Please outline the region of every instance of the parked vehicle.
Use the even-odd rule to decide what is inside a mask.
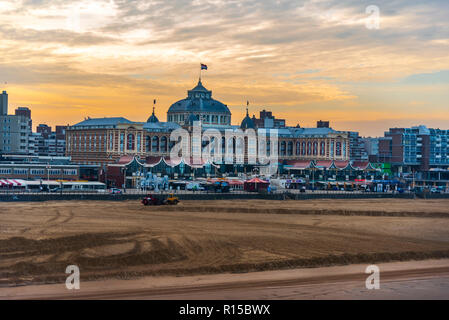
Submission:
[[[110,194],[122,194],[122,191],[120,189],[116,188],[111,188],[109,191]]]
[[[191,191],[204,191],[205,189],[204,187],[199,184],[201,183],[197,183],[191,182],[193,183],[188,183],[185,188],[186,190]]]
[[[440,188],[436,188],[434,187],[430,189],[431,194],[432,193],[436,193],[440,194],[441,193],[441,189]]]

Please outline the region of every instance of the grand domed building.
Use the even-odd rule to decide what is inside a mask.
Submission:
[[[197,86],[187,92],[187,97],[172,104],[168,110],[167,115],[167,121],[177,123],[183,126],[192,114],[196,120],[201,120],[202,123],[208,125],[231,125],[231,113],[227,106],[221,102],[212,98],[212,91],[207,90],[202,83],[200,79]]]
[[[246,116],[235,124],[231,123],[231,113],[227,105],[212,98],[212,91],[205,88],[200,79],[196,86],[187,92],[187,97],[172,104],[167,111],[167,121],[163,122],[158,118],[154,107],[146,122],[134,122],[122,117],[104,118],[89,118],[66,129],[66,153],[75,163],[91,165],[98,164],[108,172],[130,167],[131,163],[140,173],[149,171],[164,175],[178,175],[190,174],[194,168],[196,173],[213,176],[218,173],[225,174],[229,172],[250,172],[258,163],[248,163],[248,149],[259,150],[266,148],[267,154],[277,151],[280,167],[290,170],[303,170],[313,166],[329,168],[348,165],[350,142],[347,133],[336,131],[328,127],[308,128],[281,126],[276,127],[274,117],[262,119],[251,118],[247,109]],[[228,149],[232,151],[231,163],[224,159],[214,158],[213,163],[192,163],[191,159],[184,159],[180,162],[173,162],[170,158],[170,153],[175,143],[169,139],[173,131],[182,128],[191,133],[195,122],[201,124],[202,130],[213,129],[222,135],[221,144],[223,152]],[[271,145],[269,140],[264,144],[258,140],[249,140],[236,134],[226,138],[225,133],[249,130],[254,130],[257,136],[265,135],[275,127],[278,142],[276,146]],[[196,146],[192,136],[190,143],[193,154],[203,149],[206,142],[200,141],[200,147]],[[130,172],[130,179],[139,179],[135,172]],[[265,109],[260,115],[266,114]]]

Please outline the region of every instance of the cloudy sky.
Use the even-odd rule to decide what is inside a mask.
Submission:
[[[250,114],[256,113],[263,108],[270,109],[280,118],[286,118],[289,125],[314,126],[317,119],[330,120],[334,129],[359,131],[364,135],[379,136],[389,127],[425,124],[431,127],[449,128],[449,0],[293,0],[169,0],[165,1],[127,0],[0,0],[0,89],[9,91],[10,114],[17,105],[31,107],[34,124],[74,124],[86,117],[123,116],[134,121],[145,121],[151,112],[153,98],[158,100],[157,115],[161,121],[166,119],[166,111],[170,104],[186,96],[186,90],[194,87],[198,79],[200,62],[207,64],[210,70],[203,72],[203,82],[216,98],[231,107],[234,123],[240,122],[245,112],[246,100],[250,101]],[[380,14],[379,29],[375,28],[374,14],[366,9],[370,5],[378,6]]]

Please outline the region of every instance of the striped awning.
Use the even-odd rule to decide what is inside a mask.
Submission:
[[[24,185],[24,181],[19,179],[0,179],[0,186],[14,186],[12,187],[20,186]]]

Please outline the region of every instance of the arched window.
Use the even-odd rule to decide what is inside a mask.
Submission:
[[[342,155],[341,142],[336,142],[336,156],[340,156]]]
[[[313,155],[316,155],[314,156],[318,155],[318,142],[313,142]]]
[[[288,156],[292,156],[293,154],[293,142],[291,141],[288,142],[287,154]]]
[[[161,137],[160,144],[160,151],[164,153],[167,152],[167,138],[168,137],[165,136]]]
[[[134,134],[128,134],[127,139],[127,150],[134,150],[135,146],[135,139]]]
[[[145,139],[145,151],[147,152],[151,152],[151,138],[150,136],[146,136]]]
[[[280,147],[280,152],[281,156],[285,156],[286,154],[286,142],[284,141],[282,141]]]
[[[320,155],[323,156],[325,155],[325,150],[326,152],[325,147],[325,143],[323,140],[320,144]]]
[[[302,155],[306,155],[306,143],[304,141],[302,142],[301,153]]]
[[[312,143],[310,142],[308,142],[307,147],[307,155],[311,155],[312,151]]]
[[[296,148],[295,153],[296,155],[300,155],[300,143],[298,140],[296,143]]]
[[[157,136],[153,136],[152,141],[152,152],[155,153],[159,152],[159,137]]]

